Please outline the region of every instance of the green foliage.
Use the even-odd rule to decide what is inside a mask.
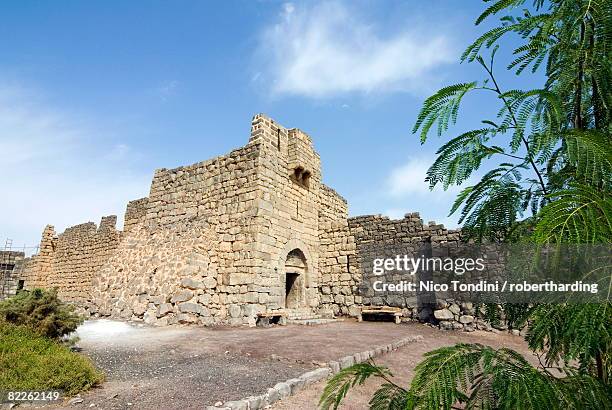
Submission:
[[[575,171],[575,177],[578,182],[591,185],[603,189],[609,188],[612,181],[612,149],[609,136],[597,130],[569,130],[564,135],[564,140],[567,152],[567,162],[572,166]]]
[[[466,49],[460,60],[478,63],[487,74],[484,80],[458,84],[443,88],[425,101],[413,129],[423,144],[435,125],[438,137],[444,135],[456,121],[462,100],[471,92],[490,92],[500,106],[495,120],[485,119],[479,127],[452,138],[437,151],[438,156],[426,174],[430,187],[458,185],[477,175],[483,166],[489,167],[478,182],[462,190],[451,209],[451,214],[458,211],[466,239],[543,244],[609,244],[612,234],[612,65],[609,53],[612,36],[612,1],[606,0],[485,0],[489,5],[476,21],[477,25],[494,16],[499,16],[500,25],[485,32]],[[388,380],[388,371],[371,364],[366,368],[350,368],[343,371],[341,388],[326,389],[326,401],[337,407],[349,388],[371,376],[381,377],[385,382],[370,403],[371,408],[438,409],[464,408],[501,409],[590,409],[609,408],[612,401],[612,345],[610,335],[612,327],[612,303],[598,304],[553,303],[536,305],[503,305],[506,319],[511,327],[520,327],[528,320],[530,325],[526,340],[540,362],[536,367],[512,349],[495,349],[477,344],[462,344],[430,351],[417,367],[410,388],[405,390]],[[543,68],[547,81],[542,89],[503,91],[494,72],[494,58],[501,41],[508,34],[517,35],[524,41],[513,50],[514,58],[506,67],[520,75],[530,68],[532,73]],[[482,306],[483,315],[493,322],[501,320],[499,306],[494,304]],[[488,62],[481,55],[490,51]]]
[[[474,409],[589,409],[608,408],[612,395],[612,388],[591,375],[571,369],[561,369],[561,373],[555,375],[546,368],[542,369],[533,365],[517,352],[507,348],[496,349],[478,344],[458,344],[453,346],[440,348],[425,354],[425,359],[416,366],[414,378],[408,391],[388,381],[379,388],[370,402],[370,409],[429,409],[433,410],[463,408]],[[388,369],[369,363],[356,365],[343,370],[330,380],[321,400],[322,409],[337,408],[350,387],[361,384],[372,376],[388,380]]]
[[[480,408],[535,409],[554,408],[559,400],[555,393],[554,380],[532,366],[519,354],[509,349],[502,348],[498,350],[477,344],[459,344],[452,347],[441,348],[425,354],[425,359],[415,369],[417,373],[411,385],[411,390],[418,392],[418,408],[437,408],[450,409],[457,403],[463,403],[469,408]]]
[[[610,363],[610,353],[612,349],[611,335],[612,329],[612,310],[609,303],[601,303],[599,304],[548,304],[536,306],[531,314],[532,323],[526,338],[532,350],[545,352],[546,365],[551,366],[559,362],[569,362],[573,360],[577,360],[582,371],[609,383],[612,373],[612,363]]]
[[[456,122],[461,101],[468,92],[477,88],[477,82],[462,83],[444,87],[424,102],[422,110],[419,114],[413,130],[414,133],[421,127],[421,142],[425,141],[428,133],[433,126],[437,123],[437,132],[439,136],[448,129],[449,125]]]
[[[463,223],[463,230],[465,235],[480,239],[501,240],[506,237],[509,230],[523,210],[521,206],[523,202],[520,185],[517,181],[521,175],[519,169],[511,164],[501,164],[501,166],[488,172],[478,183],[473,186],[465,188],[458,196],[452,208],[451,213],[456,211],[463,204],[459,223]]]
[[[458,344],[451,347],[440,348],[426,354],[425,359],[416,368],[416,375],[409,390],[417,395],[417,404],[414,408],[431,409],[449,409],[458,403],[462,403],[468,408],[523,409],[566,408],[605,408],[612,392],[603,383],[587,375],[570,374],[571,378],[556,377],[547,371],[541,371],[530,363],[520,354],[510,349],[504,348],[496,349],[478,344]],[[580,383],[571,383],[573,389],[569,395],[568,387],[571,381],[580,381]]]
[[[387,368],[375,366],[369,362],[364,362],[352,366],[342,370],[332,377],[327,384],[321,397],[319,405],[322,409],[327,410],[331,408],[337,409],[339,405],[351,387],[363,384],[369,377],[374,376],[391,375]]]
[[[74,331],[84,321],[81,317],[74,313],[74,307],[63,303],[57,296],[57,290],[48,290],[36,289],[31,291],[21,291],[16,295],[0,303],[0,323],[5,322],[26,326],[43,336],[56,339],[66,335]]]
[[[67,347],[57,342],[43,336],[24,326],[18,326],[0,322],[0,377],[0,390],[61,390],[68,395],[73,395],[102,382],[103,376],[92,364],[90,360],[80,354],[73,352]]]
[[[539,243],[554,242],[579,243],[608,243],[612,237],[612,205],[610,194],[605,191],[599,191],[589,186],[574,184],[568,189],[555,193],[555,199],[544,207],[539,216],[539,220],[534,233],[534,237]]]
[[[517,239],[510,234],[528,211],[535,215],[547,204],[555,200],[558,194],[566,196],[571,182],[594,186],[599,191],[609,192],[612,157],[611,150],[612,64],[609,55],[609,41],[612,37],[612,1],[579,0],[533,1],[529,9],[526,0],[499,0],[492,3],[477,19],[476,25],[493,16],[506,12],[500,19],[501,24],[485,33],[466,49],[461,61],[478,63],[486,73],[485,80],[458,84],[443,88],[425,101],[412,132],[420,132],[420,140],[424,144],[433,126],[437,123],[437,135],[441,136],[456,122],[460,103],[467,94],[474,92],[492,93],[500,105],[496,120],[482,120],[486,126],[462,133],[443,145],[437,152],[438,157],[427,172],[427,180],[433,190],[439,183],[445,189],[452,185],[460,185],[479,172],[483,164],[492,164],[497,159],[498,165],[485,172],[480,182],[463,190],[451,210],[451,214],[462,208],[460,221],[464,224],[466,238],[501,240]],[[507,66],[520,74],[530,65],[533,72],[543,66],[547,79],[544,89],[503,91],[494,72],[494,59],[501,40],[509,33],[518,34],[525,42],[514,49],[515,59]],[[490,50],[490,58],[487,62],[481,54]],[[602,200],[610,201],[605,194]]]

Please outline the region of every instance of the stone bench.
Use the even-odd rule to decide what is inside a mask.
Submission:
[[[376,315],[393,315],[395,323],[398,324],[401,322],[401,318],[402,314],[401,309],[396,307],[382,306],[368,306],[362,308],[358,316],[358,322],[363,322],[363,314]]]
[[[286,325],[287,313],[283,311],[273,311],[269,312],[263,312],[257,314],[256,326],[263,327],[268,327],[273,324]]]

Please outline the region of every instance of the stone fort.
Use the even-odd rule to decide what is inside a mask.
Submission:
[[[77,305],[87,314],[143,321],[150,324],[163,325],[178,323],[253,325],[258,314],[280,310],[295,320],[343,315],[356,316],[363,305],[386,305],[402,307],[404,318],[427,320],[438,308],[446,311],[442,319],[458,327],[471,325],[459,322],[459,317],[471,314],[472,307],[444,304],[440,306],[420,305],[413,295],[377,294],[367,284],[373,280],[362,266],[363,254],[383,250],[387,245],[448,243],[459,240],[459,233],[434,223],[424,224],[416,212],[396,221],[379,215],[348,217],[347,201],[322,182],[321,161],[310,137],[298,128],[287,129],[263,114],[253,117],[248,144],[225,155],[191,165],[154,171],[149,196],[128,202],[122,232],[116,229],[116,216],[104,216],[99,225],[90,222],[70,227],[58,235],[50,224],[43,231],[39,252],[21,263],[19,271],[10,275],[20,288],[57,288],[60,298]]]

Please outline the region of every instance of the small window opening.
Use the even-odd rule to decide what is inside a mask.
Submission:
[[[281,151],[281,143],[280,132],[280,128],[278,128],[277,131],[277,147],[278,151]]]
[[[299,166],[295,168],[293,173],[291,177],[294,182],[295,182],[302,186],[306,188],[309,188],[311,174],[310,171],[306,170],[303,167]]]
[[[311,175],[309,171],[304,171],[302,174],[302,185],[308,188],[310,183],[310,177]]]
[[[350,273],[350,255],[347,255],[347,259],[346,268],[348,273]]]
[[[18,283],[17,290],[21,290],[24,289],[24,280],[19,280]]]

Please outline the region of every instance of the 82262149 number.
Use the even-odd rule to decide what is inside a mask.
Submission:
[[[3,391],[1,396],[2,402],[24,402],[47,401],[55,401],[60,400],[62,395],[61,391],[49,390],[51,391],[39,391],[27,390],[25,391]]]

